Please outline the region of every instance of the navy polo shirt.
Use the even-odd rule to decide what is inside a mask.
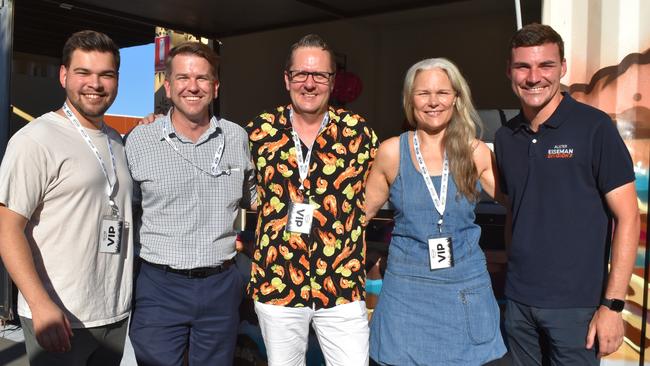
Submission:
[[[501,189],[510,199],[513,218],[513,231],[505,295],[515,301],[532,306],[544,308],[583,307],[597,306],[603,293],[608,255],[606,248],[611,236],[611,216],[604,198],[605,193],[634,180],[633,164],[629,153],[611,119],[604,112],[579,102],[563,92],[563,99],[555,111],[536,133],[529,129],[529,123],[521,113],[499,129],[495,136],[495,151],[501,176]]]

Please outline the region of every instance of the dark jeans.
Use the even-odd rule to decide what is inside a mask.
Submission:
[[[600,361],[597,357],[597,346],[590,350],[585,348],[589,324],[597,307],[576,308],[543,309],[525,305],[508,299],[505,316],[505,327],[508,343],[513,365],[530,366],[538,365],[549,366],[580,365],[578,366],[599,365]]]
[[[232,266],[223,272],[204,278],[188,278],[182,275],[170,273],[142,262],[137,276],[134,295],[135,299],[129,334],[139,366],[150,366],[182,365],[184,352],[187,350],[189,365],[232,365],[239,321],[238,308],[242,298],[243,279],[236,266]]]
[[[75,328],[71,340],[71,350],[63,353],[53,353],[45,351],[36,341],[32,319],[20,317],[24,335],[26,348],[31,366],[119,366],[122,358],[128,322],[128,318],[121,321],[103,326],[88,328]]]

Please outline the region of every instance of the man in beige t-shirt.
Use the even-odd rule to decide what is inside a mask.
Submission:
[[[9,273],[19,289],[18,309],[25,336],[27,350],[31,365],[120,365],[131,302],[132,272],[132,241],[128,226],[132,220],[131,207],[132,182],[128,171],[122,139],[118,133],[103,123],[103,116],[116,97],[119,65],[119,50],[108,36],[94,31],[82,31],[72,35],[64,45],[60,79],[67,96],[62,108],[41,116],[18,131],[10,140],[0,168],[0,254]]]

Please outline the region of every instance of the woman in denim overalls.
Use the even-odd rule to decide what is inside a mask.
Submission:
[[[381,365],[481,365],[502,356],[506,352],[499,328],[499,309],[494,297],[484,255],[479,245],[480,227],[474,223],[474,208],[481,188],[494,197],[496,169],[491,152],[486,144],[474,138],[478,119],[466,82],[454,64],[445,59],[428,59],[413,65],[406,74],[403,97],[406,118],[415,130],[387,140],[381,144],[367,183],[367,214],[371,219],[388,198],[395,209],[395,224],[389,249],[388,264],[379,301],[371,322],[370,356]]]

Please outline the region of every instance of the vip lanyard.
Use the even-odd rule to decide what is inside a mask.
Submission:
[[[95,156],[99,163],[103,173],[107,181],[107,193],[112,212],[117,215],[119,213],[119,209],[113,199],[117,178],[115,157],[113,151],[107,131],[105,131],[105,128],[102,124],[102,130],[106,136],[107,143],[112,165],[112,176],[113,184],[111,182],[106,165],[99,151],[93,142],[90,137],[77,118],[65,102],[62,108],[65,114],[75,127],[91,150],[94,152]]]
[[[446,205],[449,171],[449,164],[446,153],[445,151],[444,156],[442,173],[440,191],[441,193],[439,197],[431,179],[427,169],[419,147],[419,141],[416,133],[414,130],[413,141],[414,149],[416,157],[420,170],[420,172],[425,182],[436,209],[439,213],[440,217],[437,223],[439,231],[442,231],[443,218]]]
[[[308,148],[307,154],[303,159],[303,154],[300,139],[297,133],[292,129],[291,133],[295,148],[300,180],[300,185],[299,189],[302,190],[304,189],[303,183],[307,176],[309,172],[309,168],[313,146],[313,142]],[[329,121],[329,114],[330,113],[326,112],[318,132],[316,136],[320,135]],[[293,110],[290,110],[290,119],[293,124]]]
[[[214,155],[213,161],[209,172],[204,169],[191,160],[181,153],[180,149],[176,145],[171,139],[167,129],[164,125],[162,128],[163,136],[166,141],[173,149],[179,156],[191,165],[202,172],[214,177],[222,176],[223,174],[230,175],[231,171],[237,169],[232,169],[220,170],[219,167],[220,161],[222,157],[225,146],[225,138],[222,131],[217,138],[221,140],[220,144],[218,145]],[[170,110],[168,117],[171,122],[171,112]]]

